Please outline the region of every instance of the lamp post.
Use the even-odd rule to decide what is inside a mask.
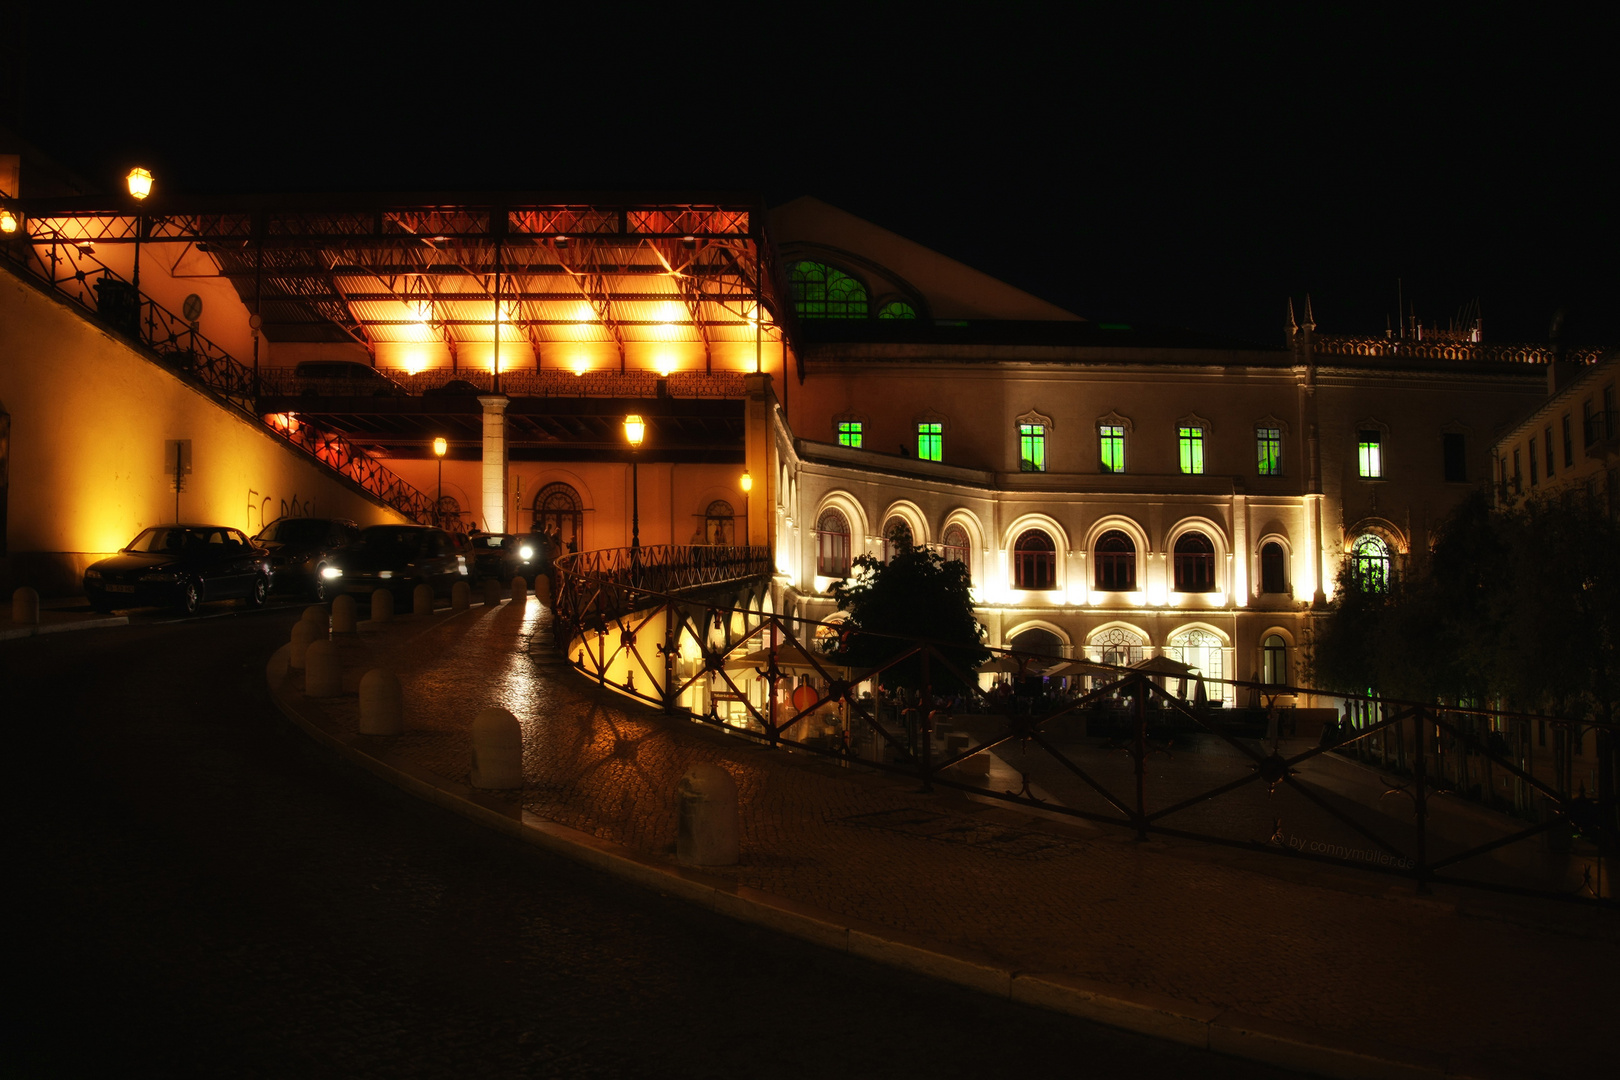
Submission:
[[[753,484],[753,480],[749,472],[746,468],[740,480],[740,485],[745,497],[744,530],[745,546],[749,546],[747,541],[750,536],[748,529],[751,506],[751,491]]]
[[[628,414],[623,421],[625,436],[631,448],[632,482],[632,533],[631,558],[633,571],[638,570],[640,557],[639,526],[639,510],[638,451],[645,437],[646,423],[639,414]]]
[[[140,320],[139,279],[140,259],[140,245],[143,229],[143,218],[137,208],[132,278],[131,282],[134,293],[133,329],[138,337]],[[127,190],[138,206],[152,193],[153,177],[150,171],[143,167],[134,167],[126,176]]]
[[[433,519],[435,526],[442,527],[442,463],[448,448],[447,440],[443,437],[436,437],[433,441],[432,448],[437,460],[437,488]]]

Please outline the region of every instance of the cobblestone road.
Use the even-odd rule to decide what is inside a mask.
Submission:
[[[403,677],[409,710],[406,735],[372,748],[466,781],[471,714],[491,702],[511,709],[524,725],[526,785],[516,799],[534,813],[650,855],[672,853],[676,826],[675,781],[697,760],[721,764],[739,780],[743,823],[743,863],[722,873],[767,892],[990,956],[1024,971],[1058,971],[1325,1031],[1374,1038],[1528,1074],[1589,1064],[1612,1011],[1612,974],[1620,955],[1611,913],[1466,901],[1465,908],[1410,899],[1410,885],[1384,878],[1255,868],[1176,845],[1134,843],[944,796],[919,795],[905,785],[750,745],[628,705],[559,668],[531,663],[525,646],[544,630],[542,609],[533,601],[414,621],[343,643],[350,689],[369,665],[389,666]],[[357,707],[352,695],[322,708],[351,728]]]

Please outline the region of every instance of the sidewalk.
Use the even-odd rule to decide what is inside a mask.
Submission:
[[[266,669],[277,704],[320,741],[405,788],[483,822],[651,887],[827,945],[1036,1004],[1231,1054],[1336,1076],[1566,1076],[1608,1058],[1620,934],[1613,912],[1446,890],[1418,898],[1406,882],[1188,844],[1140,843],[1109,830],[1069,824],[948,793],[924,795],[902,781],[747,742],[657,714],[590,685],[550,651],[549,613],[533,600],[397,621],[340,639],[345,694],[308,700],[282,649]],[[737,777],[741,802],[741,865],[697,872],[675,864],[676,782],[696,762],[718,763]],[[519,793],[478,793],[467,787],[471,716],[491,703],[510,709],[524,725],[526,785]],[[406,735],[388,738],[355,735],[358,680],[372,666],[394,670],[405,688]]]
[[[19,623],[12,620],[12,605],[8,599],[0,608],[0,641],[58,632],[66,632],[124,625],[129,621],[127,616],[105,615],[91,611],[82,599],[48,600],[42,602],[38,623]]]

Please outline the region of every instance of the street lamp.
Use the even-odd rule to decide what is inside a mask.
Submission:
[[[138,200],[143,200],[150,195],[153,182],[153,176],[151,172],[143,167],[135,167],[127,174],[126,179],[129,193]]]
[[[152,173],[144,167],[134,167],[126,176],[127,189],[130,195],[136,200],[137,206],[151,194],[154,179]],[[135,294],[135,332],[139,334],[140,310],[139,290],[140,244],[143,229],[143,218],[137,209],[132,279],[131,283]]]
[[[434,522],[436,526],[442,527],[442,463],[448,448],[447,440],[442,437],[437,437],[433,440],[432,449],[437,459],[438,477],[436,499],[434,510]]]
[[[623,421],[625,436],[631,448],[632,480],[632,540],[631,549],[633,562],[639,560],[639,502],[637,460],[637,453],[644,440],[646,427],[645,422],[639,414],[628,414]]]
[[[740,486],[745,496],[745,511],[744,516],[745,538],[745,547],[750,545],[746,542],[751,538],[748,530],[749,522],[749,515],[751,508],[751,499],[750,495],[753,484],[753,480],[749,471],[746,468],[740,480]]]

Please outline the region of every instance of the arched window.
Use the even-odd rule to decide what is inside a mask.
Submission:
[[[850,569],[850,527],[847,520],[841,512],[833,508],[824,510],[817,522],[817,574],[829,577],[847,577]]]
[[[789,269],[789,282],[796,310],[800,318],[821,319],[865,319],[868,314],[868,296],[866,288],[860,281],[837,269],[817,262],[799,261]]]
[[[1261,547],[1261,589],[1263,593],[1279,594],[1288,592],[1285,552],[1282,545],[1276,542],[1268,542]]]
[[[946,528],[942,538],[942,556],[947,561],[957,561],[970,566],[970,545],[966,531],[959,524],[952,524]]]
[[[1136,555],[1134,543],[1128,535],[1118,530],[1113,530],[1106,533],[1097,541],[1095,553],[1095,588],[1100,591],[1126,592],[1136,590]]]
[[[460,528],[461,513],[458,500],[454,496],[448,495],[439,495],[435,509],[433,524],[439,528],[454,531]]]
[[[1126,629],[1115,627],[1103,631],[1091,639],[1092,658],[1102,663],[1119,666],[1127,666],[1144,658],[1146,641],[1139,635]]]
[[[1014,652],[1057,658],[1063,658],[1065,654],[1065,642],[1056,634],[1041,627],[1032,627],[1021,632],[1012,638],[1008,644]]]
[[[903,518],[891,517],[885,524],[883,532],[883,561],[888,562],[897,554],[910,549],[915,544],[911,527]]]
[[[1023,590],[1049,590],[1055,588],[1056,576],[1056,550],[1052,539],[1040,529],[1030,529],[1021,534],[1015,542],[1014,553],[1015,588]]]
[[[543,487],[536,496],[533,506],[533,531],[554,534],[558,537],[558,552],[575,552],[583,548],[583,506],[578,494],[568,483],[556,482]]]
[[[730,503],[723,500],[715,500],[709,504],[705,512],[705,542],[710,545],[728,546],[735,542],[734,511]]]
[[[1186,664],[1208,680],[1218,680],[1224,678],[1223,651],[1223,642],[1217,635],[1207,630],[1193,628],[1174,635],[1165,651],[1166,656]],[[1213,697],[1220,697],[1222,693],[1221,687],[1206,685],[1206,692]]]
[[[1202,533],[1188,532],[1179,537],[1174,546],[1174,588],[1180,592],[1209,592],[1215,590],[1215,553],[1213,543]]]
[[[1389,546],[1375,534],[1367,533],[1357,538],[1352,546],[1351,561],[1351,576],[1356,587],[1366,592],[1384,592],[1388,590],[1391,580],[1391,560]]]
[[[877,319],[917,319],[916,309],[909,303],[899,300],[892,300],[883,304],[877,311]]]
[[[1285,640],[1279,635],[1273,634],[1267,636],[1262,643],[1262,682],[1271,685],[1284,685],[1288,683],[1287,666],[1287,648]]]

